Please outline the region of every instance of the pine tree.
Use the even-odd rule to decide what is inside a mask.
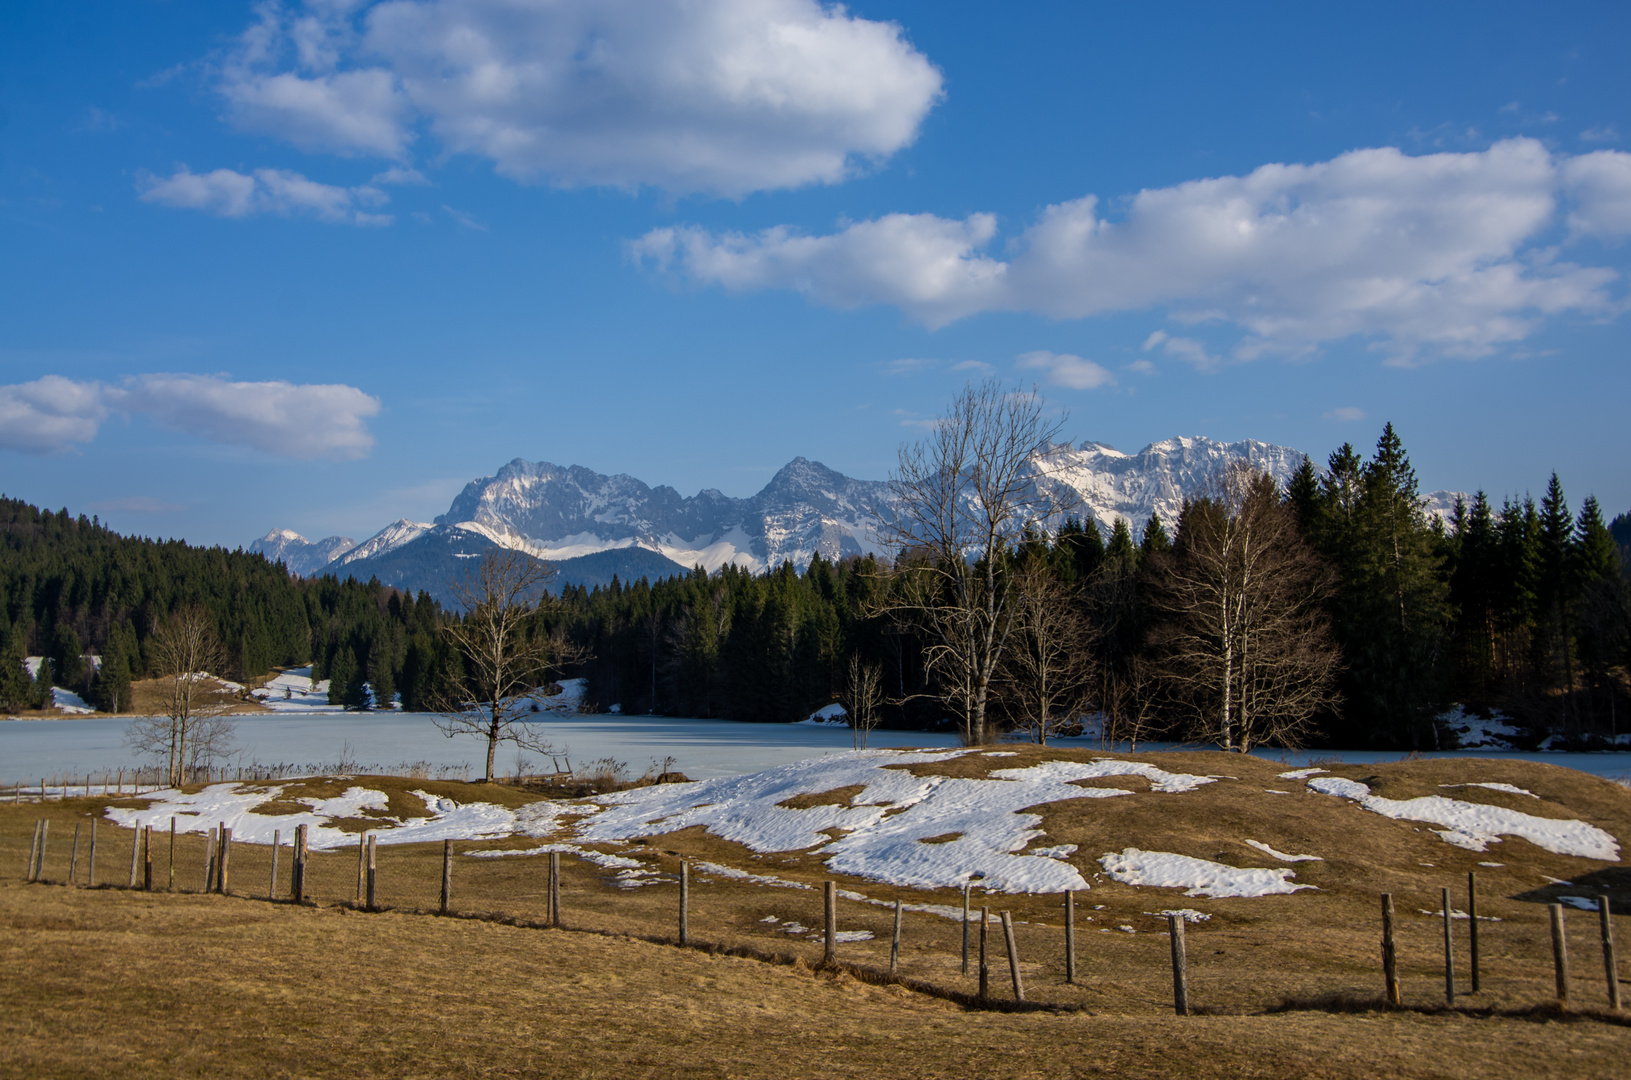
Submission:
[[[1141,543],[1141,554],[1146,556],[1168,552],[1171,548],[1171,544],[1163,524],[1158,513],[1152,511],[1151,516],[1145,527]]]
[[[1558,477],[1554,471],[1540,506],[1536,604],[1538,617],[1535,662],[1543,680],[1548,697],[1556,704],[1547,710],[1553,724],[1568,725],[1572,720],[1568,707],[1569,696],[1574,688],[1573,612],[1577,601],[1574,522]]]
[[[1309,457],[1305,455],[1287,485],[1285,499],[1305,537],[1310,535],[1321,508],[1321,489],[1319,476]]]

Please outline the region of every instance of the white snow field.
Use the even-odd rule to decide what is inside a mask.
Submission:
[[[1367,810],[1389,818],[1441,825],[1445,828],[1433,830],[1447,842],[1471,851],[1484,852],[1490,843],[1500,843],[1502,836],[1516,836],[1556,854],[1577,856],[1611,862],[1619,862],[1619,846],[1615,838],[1603,830],[1579,820],[1544,818],[1500,807],[1432,796],[1396,801],[1371,794],[1368,785],[1337,777],[1317,777],[1306,780],[1308,787],[1323,794],[1351,799]],[[1530,793],[1507,785],[1480,784],[1476,786]]]
[[[1316,888],[1311,885],[1289,883],[1296,873],[1288,869],[1241,868],[1176,854],[1127,848],[1119,854],[1111,853],[1099,858],[1100,864],[1111,878],[1124,884],[1184,888],[1187,896],[1216,898],[1229,897],[1258,897]]]

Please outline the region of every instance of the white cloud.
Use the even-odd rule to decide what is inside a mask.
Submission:
[[[1358,407],[1346,406],[1333,409],[1323,414],[1323,418],[1343,422],[1359,421],[1366,418],[1366,412]]]
[[[1398,360],[1427,355],[1478,356],[1531,334],[1546,315],[1610,310],[1614,270],[1562,263],[1543,243],[1558,224],[1560,199],[1577,199],[1570,220],[1579,234],[1600,234],[1619,228],[1619,160],[1555,159],[1534,139],[1512,139],[1478,152],[1409,156],[1393,148],[1358,150],[1312,165],[1265,165],[1245,176],[1208,179],[1138,192],[1115,217],[1102,215],[1095,195],[1048,207],[1000,258],[989,253],[997,223],[988,213],[957,220],[897,213],[814,237],[780,226],[749,236],[683,227],[654,230],[631,245],[635,257],[699,283],[735,290],[792,289],[831,307],[894,304],[931,328],[989,311],[1027,311],[1070,320],[1126,311],[1161,310],[1179,323],[1224,322],[1245,331],[1235,355],[1296,354],[1350,336],[1377,342]],[[1176,344],[1192,362],[1206,358],[1205,349]]]
[[[427,186],[431,183],[425,176],[416,169],[399,166],[394,166],[374,175],[370,180],[371,185],[423,186]]]
[[[1586,129],[1580,133],[1580,137],[1583,141],[1595,143],[1619,141],[1619,135],[1615,124],[1607,124]]]
[[[1060,354],[1044,351],[1033,351],[1020,355],[1016,361],[1021,369],[1042,371],[1045,381],[1053,385],[1078,390],[1094,389],[1108,385],[1114,385],[1116,381],[1111,373],[1099,364],[1072,354]]]
[[[391,215],[366,212],[359,207],[383,205],[389,197],[371,184],[348,188],[323,184],[289,170],[259,169],[247,174],[224,168],[205,173],[193,173],[183,164],[171,177],[163,178],[144,172],[137,177],[141,200],[175,208],[194,209],[224,217],[238,218],[262,214],[309,217],[325,222],[372,226],[391,224]]]
[[[93,440],[102,421],[112,413],[146,416],[160,427],[224,444],[248,446],[279,456],[301,459],[353,460],[367,455],[374,443],[365,421],[379,412],[379,400],[349,385],[295,384],[283,381],[235,382],[215,376],[180,374],[151,374],[131,378],[118,385],[48,376],[34,382],[0,387],[0,446],[41,455]]]
[[[1614,238],[1631,235],[1631,153],[1615,151],[1599,151],[1567,160],[1563,166],[1564,185],[1574,199],[1574,206],[1568,217],[1569,228],[1575,235]]]
[[[863,161],[883,159],[910,143],[943,88],[939,71],[904,39],[900,26],[860,18],[816,0],[564,0],[526,5],[507,0],[392,0],[372,5],[313,0],[296,10],[266,4],[221,71],[220,90],[236,123],[310,148],[403,160],[423,127],[447,150],[486,157],[506,176],[566,185],[657,186],[673,192],[728,195],[843,180]]]
[[[31,382],[0,387],[0,447],[35,454],[51,453],[91,440],[108,413],[100,384],[76,382],[59,376],[49,375]]]
[[[444,204],[442,208],[456,223],[463,227],[476,231],[487,232],[489,228],[469,213]]]

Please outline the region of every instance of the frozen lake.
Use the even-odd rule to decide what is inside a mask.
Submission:
[[[672,756],[675,769],[694,779],[740,774],[852,747],[848,728],[800,724],[762,724],[665,717],[541,714],[534,726],[578,765],[608,757],[625,763],[634,776]],[[486,747],[472,738],[445,738],[427,714],[395,713],[289,715],[273,713],[239,717],[232,765],[249,763],[330,766],[345,757],[363,771],[425,761],[433,768],[466,766],[478,777]],[[76,719],[0,721],[0,783],[37,781],[41,776],[71,775],[130,767],[137,763],[123,742],[128,718],[90,717]],[[1528,753],[1497,751],[1459,751],[1423,755],[1542,761],[1616,779],[1631,779],[1631,753]],[[1313,759],[1335,758],[1356,763],[1399,760],[1401,753],[1318,750],[1291,752],[1268,749],[1259,756],[1300,768]],[[957,741],[949,734],[880,730],[872,733],[873,747],[954,747]],[[496,767],[502,775],[515,772],[516,750],[501,745]],[[1099,749],[1095,739],[1064,739],[1059,746]],[[551,765],[532,754],[529,771],[547,771]],[[1195,749],[1154,742],[1139,750]]]

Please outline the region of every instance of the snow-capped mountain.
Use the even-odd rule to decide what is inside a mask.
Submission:
[[[889,488],[885,482],[851,478],[800,456],[784,467],[754,496],[736,499],[710,488],[688,497],[668,486],[651,487],[628,474],[606,475],[581,466],[566,467],[516,458],[492,476],[471,480],[433,524],[400,519],[358,546],[335,538],[344,548],[332,558],[334,569],[416,576],[404,567],[441,566],[454,557],[468,559],[491,542],[559,562],[628,548],[658,554],[680,567],[702,566],[710,572],[730,563],[758,571],[789,561],[802,570],[817,552],[828,559],[884,551],[877,531],[878,511],[888,506]],[[1037,485],[1059,487],[1078,516],[1095,521],[1106,534],[1122,518],[1138,536],[1153,513],[1173,524],[1185,498],[1196,494],[1219,468],[1233,460],[1246,460],[1285,484],[1303,460],[1301,451],[1253,440],[1225,443],[1202,437],[1164,439],[1130,455],[1098,442],[1056,445],[1032,462]],[[1454,492],[1436,492],[1427,497],[1431,511],[1442,513],[1454,502]],[[266,551],[279,536],[306,543],[295,534],[275,531],[254,548]],[[647,559],[640,567],[667,565]]]
[[[333,536],[314,542],[291,530],[274,528],[263,537],[249,544],[247,550],[261,554],[270,562],[282,561],[290,572],[303,576],[313,574],[354,548],[354,541],[345,537]]]

